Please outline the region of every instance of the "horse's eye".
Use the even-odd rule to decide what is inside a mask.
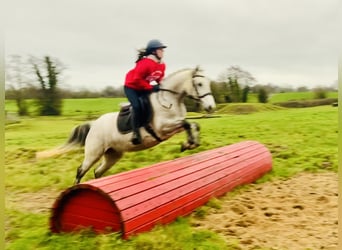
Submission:
[[[201,87],[202,85],[202,83],[198,83],[198,86]]]

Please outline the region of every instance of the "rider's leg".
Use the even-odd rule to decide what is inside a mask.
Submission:
[[[132,106],[133,111],[132,114],[132,122],[133,136],[131,140],[134,145],[140,144],[141,142],[141,137],[139,129],[140,125],[140,115],[142,111],[140,106],[139,97],[139,92],[138,92],[135,90],[126,87],[124,88],[125,92],[125,93]]]

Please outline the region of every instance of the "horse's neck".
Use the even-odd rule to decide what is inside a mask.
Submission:
[[[191,73],[185,69],[184,71],[178,72],[172,75],[167,78],[162,82],[161,87],[163,89],[170,90],[168,91],[160,91],[151,95],[151,102],[155,112],[157,113],[161,112],[162,113],[166,112],[167,116],[162,119],[178,119],[186,116],[186,110],[184,102],[184,98],[188,92],[189,87],[187,86],[191,80]]]
[[[174,116],[178,117],[179,116],[184,116],[186,111],[185,103],[184,102],[185,95],[184,91],[176,92],[177,90],[166,88],[173,91],[160,91],[156,93],[152,93],[150,96],[150,101],[155,113],[159,113],[161,110],[163,114],[165,111],[168,115],[169,116],[164,118],[170,118]]]
[[[171,136],[175,131],[183,126],[184,120],[186,116],[186,108],[184,102],[184,97],[188,92],[188,88],[189,81],[191,84],[191,76],[190,72],[183,71],[177,72],[170,76],[165,79],[161,84],[161,88],[166,89],[171,91],[160,91],[151,95],[151,103],[153,107],[154,114],[152,120],[152,126],[158,134],[164,136],[168,135]]]
[[[174,91],[178,93],[186,93],[189,91],[187,86],[189,83],[190,75],[188,71],[186,70],[184,70],[184,71],[176,73],[174,76],[169,76],[171,77],[166,78],[162,84],[162,88],[168,89],[169,90]]]

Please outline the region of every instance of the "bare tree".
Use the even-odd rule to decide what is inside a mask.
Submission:
[[[219,77],[219,81],[221,81],[225,82],[230,80],[233,81],[237,81],[237,82],[240,86],[244,86],[253,84],[257,81],[256,80],[248,71],[244,70],[239,66],[231,66],[231,67],[226,69],[223,73],[221,73]]]
[[[22,57],[18,55],[11,55],[6,62],[6,87],[13,96],[12,96],[16,101],[18,109],[18,115],[28,115],[28,107],[24,97],[24,89],[28,84],[28,74],[27,65],[24,61]]]

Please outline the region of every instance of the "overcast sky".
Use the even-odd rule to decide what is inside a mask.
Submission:
[[[288,85],[293,87],[304,86],[332,85],[337,79],[337,67],[342,34],[339,16],[341,5],[339,0],[166,0],[96,0],[11,0],[6,2],[5,19],[5,55],[32,55],[40,58],[46,55],[57,58],[65,65],[63,86],[75,88],[101,89],[107,86],[122,86],[127,71],[133,67],[136,56],[136,50],[146,45],[148,40],[156,38],[168,45],[163,58],[167,65],[167,74],[183,68],[201,65],[207,75],[214,80],[230,66],[237,65],[249,72],[262,84]]]

